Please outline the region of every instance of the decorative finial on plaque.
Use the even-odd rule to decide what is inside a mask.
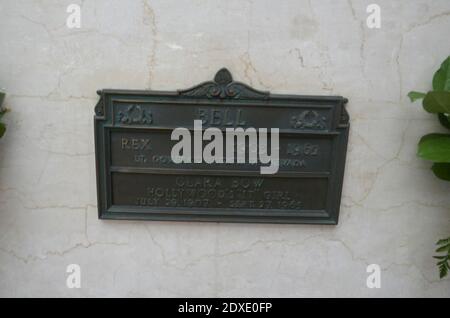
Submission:
[[[214,78],[214,80],[216,83],[224,85],[232,82],[232,76],[230,72],[225,68],[221,68],[216,74]]]
[[[245,99],[249,98],[258,99],[269,99],[270,93],[268,92],[260,91],[240,82],[234,82],[231,73],[225,68],[221,68],[216,74],[213,81],[205,82],[188,89],[178,91],[180,95],[181,95],[199,98],[207,98],[211,99],[215,98],[224,99]]]

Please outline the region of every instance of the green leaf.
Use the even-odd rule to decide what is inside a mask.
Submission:
[[[450,55],[441,65],[440,69],[434,74],[433,81],[433,90],[438,91],[450,91]]]
[[[441,239],[435,244],[437,245],[450,244],[450,237],[445,239]]]
[[[448,267],[447,263],[444,263],[439,266],[439,268],[440,278],[442,279],[443,278],[447,275],[448,271]]]
[[[437,162],[433,164],[432,168],[431,168],[436,177],[438,177],[438,178],[446,181],[450,181],[450,163],[443,163]]]
[[[1,123],[0,124],[0,138],[3,137],[4,133],[5,135],[6,128],[5,124]]]
[[[450,163],[450,135],[446,134],[429,134],[422,137],[419,143],[418,150],[418,156],[426,160],[430,160],[436,162],[443,162]]]
[[[409,92],[407,96],[410,98],[411,102],[414,102],[419,99],[423,99],[426,95],[426,93],[418,92],[414,91],[410,91],[412,92]]]
[[[447,276],[448,272],[450,269],[450,237],[447,237],[449,238],[439,240],[436,244],[441,246],[435,251],[439,253],[440,253],[444,252],[444,255],[434,256],[434,258],[440,260],[437,264],[439,271],[440,277],[441,279]]]
[[[0,91],[0,108],[2,104],[5,97],[5,93]]]
[[[450,129],[450,118],[448,114],[440,113],[439,112],[438,117],[439,121],[442,125],[443,126],[449,129]]]
[[[429,92],[428,92],[423,100],[423,106],[426,111],[430,113],[450,113],[450,92],[448,91],[431,91]]]
[[[436,252],[440,253],[443,252],[450,252],[450,245],[445,245],[443,246],[442,246],[437,249],[436,248]]]

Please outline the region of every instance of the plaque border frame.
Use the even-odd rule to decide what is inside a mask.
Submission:
[[[100,98],[95,107],[94,126],[98,214],[99,219],[134,220],[173,221],[197,221],[220,222],[258,223],[282,223],[327,224],[334,225],[338,224],[350,124],[350,118],[345,106],[348,100],[341,96],[318,96],[283,94],[275,94],[257,90],[243,83],[233,81],[231,74],[225,67],[217,72],[213,81],[207,81],[184,90],[168,91],[105,89],[96,91]],[[147,207],[147,212],[142,212],[142,208],[135,206],[112,206],[111,162],[108,158],[111,154],[110,139],[109,134],[112,129],[159,129],[151,127],[137,127],[124,125],[116,126],[113,111],[114,101],[127,101],[125,100],[143,101],[159,103],[179,103],[193,105],[236,106],[250,103],[256,107],[263,105],[269,107],[304,107],[331,108],[333,115],[330,128],[325,131],[291,131],[303,135],[319,135],[332,134],[337,140],[332,143],[331,158],[333,165],[328,177],[333,179],[329,181],[327,201],[325,210],[300,210],[300,216],[292,212],[280,214],[281,209],[268,209],[259,213],[252,209],[233,209],[207,208],[155,208]],[[215,212],[207,214],[214,210],[233,210],[233,213],[222,214]],[[252,210],[252,216],[247,215],[245,210]],[[265,174],[262,178],[269,177]],[[196,172],[202,173],[201,169]]]

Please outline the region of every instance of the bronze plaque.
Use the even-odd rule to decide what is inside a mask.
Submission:
[[[339,96],[310,96],[273,94],[256,90],[240,82],[234,82],[228,70],[222,69],[216,75],[214,79],[185,90],[171,91],[144,91],[105,89],[98,92],[100,99],[95,108],[95,139],[97,174],[97,190],[99,218],[108,219],[238,222],[302,223],[337,224],[338,220],[349,127],[349,117],[345,109],[346,99]],[[200,120],[204,128],[214,127],[223,132],[228,128],[279,128],[279,169],[275,174],[260,174],[260,165],[252,163],[176,163],[172,160],[171,149],[178,142],[171,140],[172,131],[178,127],[185,127],[192,132],[194,128],[194,120]]]

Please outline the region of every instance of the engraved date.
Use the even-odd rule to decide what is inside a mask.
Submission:
[[[297,156],[303,156],[301,155],[308,156],[317,156],[319,153],[319,145],[308,143],[303,144],[297,143],[289,143],[287,146],[287,153],[288,155]]]

